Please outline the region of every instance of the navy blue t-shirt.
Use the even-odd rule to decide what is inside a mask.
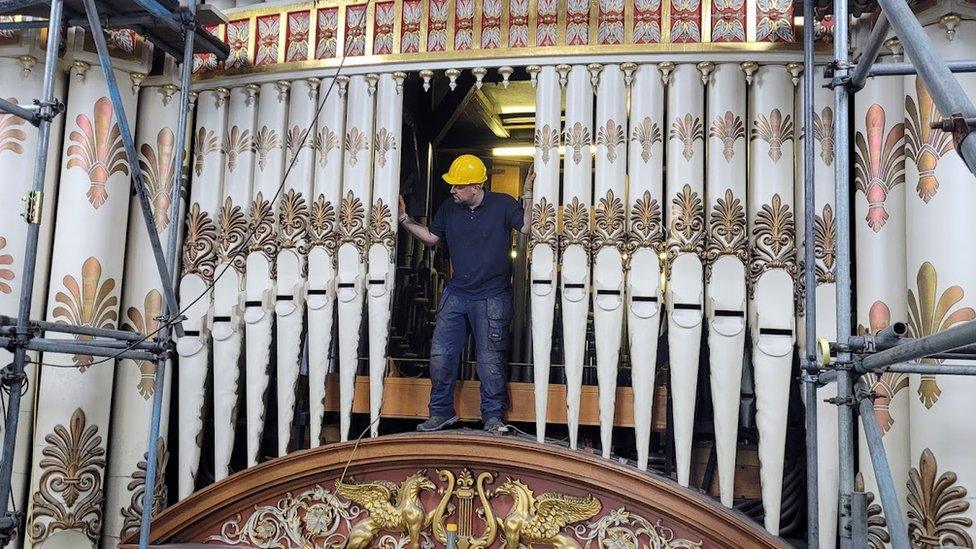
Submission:
[[[482,202],[474,210],[456,203],[452,197],[446,200],[437,211],[430,226],[430,231],[447,243],[454,272],[447,289],[459,297],[470,299],[486,299],[510,290],[512,263],[509,253],[511,230],[521,230],[524,222],[524,209],[515,199],[505,193],[486,192]]]

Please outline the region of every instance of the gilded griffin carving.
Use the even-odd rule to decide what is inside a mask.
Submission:
[[[580,549],[580,545],[575,539],[562,533],[562,528],[572,523],[589,520],[600,512],[602,507],[600,501],[591,495],[584,497],[575,497],[557,493],[545,493],[535,496],[530,488],[519,480],[509,479],[497,488],[496,494],[509,494],[513,499],[512,509],[506,517],[497,519],[508,548],[517,548],[521,542],[527,546],[535,544],[549,545],[557,549]]]
[[[349,533],[346,549],[362,549],[368,547],[379,532],[383,531],[408,534],[409,540],[408,549],[420,549],[421,530],[429,524],[431,515],[426,512],[419,496],[421,490],[433,491],[436,487],[426,476],[426,470],[422,470],[408,477],[398,486],[390,482],[381,480],[361,483],[350,483],[336,482],[337,493],[342,497],[355,502],[366,510],[369,516],[355,525]]]

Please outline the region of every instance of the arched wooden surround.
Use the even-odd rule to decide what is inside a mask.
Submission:
[[[587,548],[587,536],[597,535],[599,521],[608,526],[614,517],[630,518],[629,531],[642,535],[640,546],[646,546],[648,534],[669,541],[661,547],[786,547],[784,543],[748,519],[704,495],[681,487],[672,481],[584,453],[516,438],[462,432],[439,434],[406,434],[365,440],[326,446],[287,455],[241,472],[204,489],[163,512],[153,521],[152,544],[221,543],[220,536],[236,532],[264,521],[287,529],[285,516],[290,510],[298,513],[293,530],[312,538],[306,517],[310,509],[326,500],[323,489],[335,494],[337,481],[348,462],[345,483],[366,483],[382,480],[396,484],[422,470],[437,490],[421,492],[420,503],[428,513],[435,510],[449,481],[438,472],[448,470],[459,480],[468,469],[476,480],[484,471],[498,474],[484,489],[496,516],[504,519],[513,509],[513,497],[499,488],[510,478],[521,482],[533,491],[537,502],[544,493],[566,494],[579,503],[592,494],[601,509],[590,517],[562,528],[562,533]],[[478,536],[486,530],[478,515],[479,497],[471,499],[474,508],[472,534]],[[339,527],[340,542],[349,528],[368,516],[364,511]],[[280,541],[272,546],[300,547],[322,539],[297,542]],[[435,528],[425,525],[423,532],[437,545]],[[503,530],[500,526],[492,547],[502,547]],[[603,528],[603,535],[623,534]],[[368,546],[375,547],[383,532]],[[588,546],[599,547],[595,537]],[[459,510],[449,520],[458,520]],[[257,545],[251,540],[240,545]],[[450,500],[459,509],[459,500]],[[340,493],[338,500],[348,502]]]

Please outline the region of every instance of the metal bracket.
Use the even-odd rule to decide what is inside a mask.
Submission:
[[[25,203],[24,210],[21,215],[28,224],[40,224],[43,204],[43,191],[35,191],[31,190],[21,200]]]
[[[56,98],[50,102],[44,102],[40,100],[34,100],[34,104],[37,108],[36,118],[39,120],[52,121],[57,116],[66,111],[66,105]]]
[[[0,384],[8,388],[12,386],[16,380],[25,381],[27,377],[25,373],[17,374],[14,370],[12,362],[2,368],[0,371]]]
[[[930,122],[930,128],[940,130],[947,133],[951,133],[956,150],[961,156],[961,147],[964,140],[969,136],[972,131],[970,128],[976,128],[976,117],[965,118],[962,113],[954,113],[947,118]]]
[[[872,353],[876,352],[876,340],[874,334],[869,333],[864,335],[864,346],[862,350],[863,353]]]
[[[838,398],[840,397],[830,397],[832,398],[825,399],[824,402],[838,406],[854,406],[856,403],[854,398],[852,397]]]
[[[22,512],[18,511],[17,512],[5,511],[0,516],[0,546],[6,546],[13,539],[17,537],[18,531],[18,526],[21,522]]]

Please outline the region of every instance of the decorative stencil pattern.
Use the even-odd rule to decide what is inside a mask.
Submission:
[[[558,24],[559,0],[538,0],[537,9],[537,23],[536,30],[537,32],[536,45],[541,47],[557,45],[558,37]]]
[[[255,61],[255,65],[259,66],[276,63],[279,54],[280,20],[276,14],[257,18],[257,37]]]
[[[599,0],[598,13],[598,22],[597,43],[601,45],[607,45],[622,44],[624,39],[624,0]]]
[[[927,447],[921,454],[918,468],[913,468],[909,471],[908,492],[907,498],[908,504],[907,514],[909,535],[913,547],[973,547],[973,540],[967,530],[972,526],[973,520],[965,516],[971,504],[967,501],[968,490],[959,484],[957,474],[952,471],[939,472],[936,455]]]
[[[250,54],[248,50],[248,45],[250,29],[250,20],[230,21],[227,26],[227,43],[230,49],[229,55],[225,63],[229,69],[245,69],[250,66]]]
[[[877,233],[881,231],[889,217],[886,205],[888,193],[895,187],[905,182],[905,125],[899,122],[889,128],[886,124],[886,113],[880,105],[872,104],[868,109],[865,116],[865,133],[858,131],[855,136],[855,145],[854,178],[857,191],[863,193],[868,203],[868,209],[865,220],[870,228]]]
[[[338,8],[321,9],[317,13],[317,32],[315,57],[317,59],[334,58],[337,54],[338,12]]]
[[[793,23],[793,0],[757,0],[757,17],[756,40],[762,42],[793,42],[795,39]]]
[[[101,97],[94,103],[91,116],[80,114],[75,119],[77,129],[69,133],[69,141],[73,143],[65,150],[68,157],[66,169],[81,168],[88,174],[89,186],[86,195],[88,201],[95,210],[101,207],[109,198],[107,187],[108,180],[115,172],[129,176],[129,170],[120,130],[110,100],[106,97]]]
[[[454,49],[458,51],[464,50],[468,50],[474,47],[474,28],[475,0],[456,0],[455,9]]]
[[[746,7],[745,0],[713,0],[712,9],[712,26],[711,41],[716,42],[744,42],[746,38]]]
[[[420,34],[422,15],[422,4],[421,0],[407,0],[403,2],[403,9],[401,29],[401,53],[415,53],[419,52],[420,44]]]
[[[375,4],[374,34],[373,43],[373,53],[377,55],[393,54],[394,38],[394,26],[396,15],[394,2],[383,2]]]
[[[509,39],[508,43],[509,47],[525,47],[529,45],[529,0],[510,0],[509,8]]]
[[[16,277],[15,272],[11,267],[15,261],[13,255],[3,252],[7,245],[7,241],[4,237],[0,236],[0,294],[12,294],[13,289],[9,283]]]
[[[447,30],[449,3],[448,0],[429,0],[428,34],[427,45],[427,51],[431,52],[446,51],[447,47]]]
[[[346,9],[344,54],[347,56],[360,56],[365,54],[365,43],[367,24],[367,4],[360,5],[347,5]]]
[[[221,66],[221,62],[219,62],[215,54],[206,53],[208,54],[195,54],[193,60],[192,71],[195,73],[205,73],[215,71]],[[203,28],[218,38],[227,41],[221,31],[222,27],[217,25],[208,25]]]
[[[701,0],[672,0],[671,19],[671,41],[677,43],[693,43],[701,41]]]
[[[661,10],[662,4],[662,0],[635,0],[634,5],[634,21],[632,41],[636,44],[649,44],[661,42],[661,21],[662,15]]]
[[[566,45],[587,45],[589,41],[590,9],[590,5],[588,0],[567,0],[567,12]]]
[[[923,83],[921,78],[916,78],[915,85],[918,102],[917,106],[913,97],[909,95],[905,98],[906,121],[906,141],[905,150],[906,156],[916,164],[919,176],[916,191],[921,199],[927,203],[938,193],[939,181],[936,172],[941,158],[953,150],[951,134],[930,128],[930,122],[940,120],[941,116],[928,90]]]
[[[288,14],[288,28],[286,40],[286,54],[285,59],[287,62],[308,60],[309,44],[310,18],[308,12],[301,11]]]

